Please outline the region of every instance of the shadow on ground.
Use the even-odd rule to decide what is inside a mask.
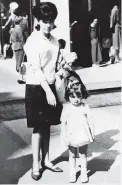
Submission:
[[[22,150],[24,150],[28,145],[23,139],[9,128],[6,125],[6,127],[1,124],[0,127],[0,184],[17,184],[20,178],[28,171],[29,171],[32,165],[32,156],[30,155],[14,158],[10,157],[15,153],[21,149]],[[8,134],[6,133],[9,133],[9,137],[7,136]]]
[[[0,93],[0,120],[8,121],[13,120],[24,118],[26,117],[25,110],[25,108],[24,99],[19,98],[14,95],[14,99],[12,96],[13,94],[8,92],[8,93],[6,92],[4,93]]]
[[[96,136],[95,142],[89,145],[88,151],[88,155],[89,157],[92,156],[92,152],[97,153],[98,153],[98,156],[93,158],[89,161],[88,162],[88,170],[90,170],[89,174],[88,175],[90,176],[94,174],[95,172],[100,171],[108,171],[112,165],[115,161],[117,156],[120,154],[119,151],[115,150],[110,150],[111,147],[115,145],[118,141],[118,140],[111,139],[113,138],[111,137],[119,133],[119,130],[115,129],[117,130],[113,130],[107,131]],[[60,156],[54,160],[53,159],[53,164],[55,164],[59,163],[63,161],[68,161],[68,150],[67,150]],[[79,171],[77,174],[77,178],[79,177],[80,173]]]
[[[31,169],[32,165],[32,158],[31,154],[20,157],[12,158],[11,156],[15,153],[21,149],[24,150],[28,145],[24,140],[10,129],[6,127],[1,124],[0,129],[0,184],[17,184],[20,178],[27,172]],[[96,136],[96,140],[93,144],[89,145],[90,150],[89,154],[92,155],[91,151],[92,152],[94,152],[98,153],[98,156],[91,159],[88,163],[88,169],[90,169],[90,171],[89,176],[93,175],[95,172],[100,171],[108,171],[116,159],[117,155],[119,155],[119,151],[109,149],[118,141],[111,138],[113,136],[119,133],[119,130],[115,129],[117,130],[111,130],[100,134]],[[54,165],[63,161],[68,161],[68,151],[65,151],[64,153],[54,160],[52,161]],[[7,137],[7,132],[9,132],[9,137]],[[77,176],[78,177],[80,173],[78,171]],[[44,171],[42,169],[42,176]],[[101,140],[100,144],[99,140]],[[107,143],[107,145],[103,144]]]

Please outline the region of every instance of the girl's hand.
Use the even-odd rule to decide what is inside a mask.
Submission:
[[[56,106],[56,99],[52,91],[48,91],[50,92],[46,92],[46,95],[47,101],[49,105]]]

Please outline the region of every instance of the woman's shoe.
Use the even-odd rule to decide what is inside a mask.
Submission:
[[[31,173],[31,177],[36,181],[37,181],[41,178],[41,174],[40,171],[32,171]]]
[[[50,171],[57,172],[62,172],[64,171],[60,168],[55,166],[51,163],[50,165],[46,164],[42,164],[42,168],[52,170]]]
[[[20,84],[24,84],[27,83],[23,80],[20,80],[20,79],[16,81]]]

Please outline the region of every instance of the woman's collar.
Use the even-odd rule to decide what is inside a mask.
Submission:
[[[41,38],[42,38],[49,41],[52,39],[52,35],[50,34],[49,33],[49,38],[46,37],[40,29],[39,33]]]

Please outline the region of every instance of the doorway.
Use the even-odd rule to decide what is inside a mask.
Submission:
[[[76,52],[78,56],[78,60],[76,62],[76,66],[86,67],[90,67],[92,66],[91,53],[91,43],[89,30],[90,18],[88,8],[88,0],[79,0],[73,1],[75,0],[70,0],[69,3],[69,13],[71,29],[70,33],[71,45],[71,51]]]

